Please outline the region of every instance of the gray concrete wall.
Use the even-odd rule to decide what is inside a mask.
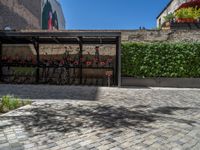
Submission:
[[[140,78],[126,77],[122,77],[122,86],[134,86],[151,87],[169,87],[186,88],[200,88],[200,78]]]

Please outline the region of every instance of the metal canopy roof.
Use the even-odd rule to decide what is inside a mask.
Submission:
[[[117,44],[115,43],[119,42],[117,38],[121,36],[121,32],[113,32],[93,31],[89,31],[91,32],[86,31],[82,32],[72,31],[35,31],[37,32],[31,31],[26,32],[18,31],[0,31],[0,42],[3,44],[30,44],[34,42],[38,42],[40,44],[79,44],[81,40],[82,45],[83,44]]]

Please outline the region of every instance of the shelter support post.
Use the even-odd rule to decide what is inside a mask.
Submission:
[[[121,37],[119,36],[117,37],[116,48],[116,74],[115,72],[116,76],[115,74],[116,78],[116,82],[115,80],[116,83],[114,83],[120,87],[121,85]]]
[[[79,58],[80,72],[80,82],[79,82],[81,86],[82,82],[82,78],[83,79],[82,75],[83,71],[83,66],[82,62],[83,56],[83,48],[82,37],[79,37],[79,47],[80,49]]]
[[[0,81],[2,81],[3,72],[2,67],[3,69],[2,64],[3,66],[2,61],[2,44],[0,40]]]
[[[36,66],[37,64],[36,71],[36,83],[40,83],[39,82],[40,74],[39,76],[40,72],[40,61],[39,48],[39,43],[38,42],[34,42],[34,47],[36,51]]]

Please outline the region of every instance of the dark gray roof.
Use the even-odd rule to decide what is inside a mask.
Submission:
[[[37,42],[41,44],[79,44],[81,38],[82,43],[85,44],[116,44],[118,41],[118,37],[120,37],[122,33],[118,32],[98,31],[79,31],[81,32],[73,31],[41,31],[37,30],[39,31],[0,31],[0,42],[3,44],[30,44],[34,42]]]

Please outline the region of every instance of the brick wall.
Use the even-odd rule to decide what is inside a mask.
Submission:
[[[200,30],[163,30],[128,30],[126,31],[121,31],[122,35],[122,42],[200,42]]]

